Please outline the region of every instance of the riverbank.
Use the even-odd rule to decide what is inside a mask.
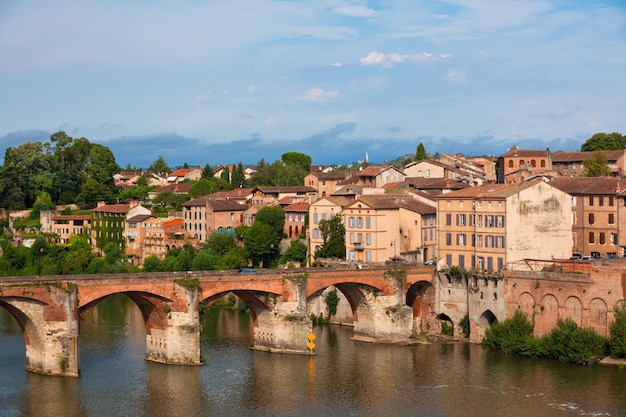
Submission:
[[[626,358],[614,358],[610,356],[608,356],[599,361],[598,364],[603,366],[607,366],[616,367],[622,369],[626,367]]]

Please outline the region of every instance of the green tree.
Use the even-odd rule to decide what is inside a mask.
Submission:
[[[94,206],[100,201],[111,202],[113,199],[113,194],[110,188],[94,179],[90,178],[83,184],[81,188],[81,192],[76,196],[76,202],[81,203],[88,204]]]
[[[320,250],[315,255],[316,257],[345,259],[346,250],[345,241],[345,226],[344,226],[340,215],[336,215],[329,220],[321,220],[319,223],[319,228],[324,242]]]
[[[120,168],[116,162],[113,154],[108,147],[101,145],[91,143],[89,150],[89,161],[86,167],[88,178],[93,179],[109,188],[112,192],[115,191],[115,187],[113,175],[120,172]]]
[[[195,256],[192,262],[191,266],[192,270],[214,270],[220,261],[220,256],[212,250],[207,248],[198,252]]]
[[[337,313],[337,309],[340,299],[337,293],[337,289],[333,289],[327,293],[324,299],[327,306],[329,319]]]
[[[414,161],[428,160],[428,155],[424,146],[421,142],[417,147],[416,149],[416,153],[414,159]]]
[[[206,164],[203,169],[201,176],[201,178],[203,178],[208,179],[213,178],[213,171],[210,165],[208,164]]]
[[[214,192],[215,189],[217,188],[214,182],[206,178],[202,178],[193,184],[192,184],[189,190],[189,194],[191,198],[196,198],[208,195]]]
[[[296,165],[302,168],[307,174],[310,170],[311,163],[312,161],[311,157],[305,154],[297,152],[287,152],[282,154],[281,158],[282,162],[286,165]]]
[[[622,303],[614,307],[615,319],[610,328],[610,353],[612,357],[619,358],[626,358],[626,303],[622,302]]]
[[[592,157],[583,161],[584,172],[582,176],[587,177],[596,177],[611,176],[611,170],[609,166],[606,154],[602,151],[594,151]]]
[[[305,265],[307,257],[307,246],[302,241],[298,240],[293,240],[290,245],[290,246],[281,257],[279,263],[283,264],[291,261],[298,262],[303,266]]]
[[[272,227],[273,231],[277,235],[278,239],[281,239],[284,233],[285,215],[284,209],[281,206],[277,205],[275,206],[267,206],[260,209],[257,213],[255,220],[255,224],[258,222],[266,224]]]
[[[222,255],[219,263],[215,269],[226,270],[240,268],[248,266],[248,263],[250,255],[246,249],[241,247],[236,246],[232,248]]]
[[[268,268],[271,261],[275,256],[279,249],[279,245],[281,240],[281,236],[277,235],[273,227],[263,222],[256,221],[247,231],[244,237],[244,241],[245,247],[249,254],[254,264],[264,263]]]
[[[620,150],[626,147],[626,136],[616,132],[614,132],[609,134],[605,133],[598,133],[594,134],[591,138],[587,139],[581,147],[581,151],[613,150]]]
[[[230,250],[236,246],[235,240],[234,236],[226,233],[212,233],[207,239],[204,245],[207,248],[211,250],[215,253],[221,256],[225,254]]]
[[[45,192],[42,192],[34,203],[33,208],[31,212],[29,217],[32,219],[39,219],[41,211],[46,210],[54,210],[57,206],[53,203],[49,194]]]
[[[164,158],[160,155],[158,157],[149,168],[149,171],[156,173],[166,173],[168,174],[172,172],[171,168],[169,167]]]
[[[155,255],[150,255],[144,260],[143,267],[143,271],[146,272],[158,272],[162,271],[163,265],[162,266],[162,261]]]
[[[244,186],[245,180],[244,170],[243,166],[241,162],[239,162],[237,166],[234,169],[232,175],[231,182],[231,186],[234,188],[240,188]]]

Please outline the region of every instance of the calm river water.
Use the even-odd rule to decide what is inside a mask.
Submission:
[[[113,296],[104,301],[93,310],[83,324],[79,341],[81,378],[65,378],[41,376],[24,371],[24,342],[16,322],[4,309],[0,309],[0,416],[375,416],[626,416],[626,371],[613,368],[572,366],[554,362],[523,359],[464,344],[400,346],[367,344],[350,340],[352,328],[329,326],[314,328],[317,355],[313,357],[272,354],[249,350],[253,332],[247,314],[214,309],[203,318],[202,353],[209,356],[203,367],[167,366],[144,361],[145,349],[144,325],[138,308],[124,296]]]

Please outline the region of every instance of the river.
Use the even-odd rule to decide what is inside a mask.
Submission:
[[[352,329],[348,327],[325,326],[315,327],[316,356],[283,355],[251,350],[252,325],[248,315],[225,309],[213,309],[203,316],[202,354],[208,356],[205,366],[168,366],[145,361],[145,329],[139,309],[125,296],[117,295],[105,299],[88,315],[82,325],[79,340],[81,377],[75,378],[42,376],[24,371],[24,341],[17,323],[4,309],[0,308],[0,416],[350,416],[626,416],[626,370],[598,366],[586,367],[506,355],[469,344],[438,344],[403,346],[370,344],[351,341]]]

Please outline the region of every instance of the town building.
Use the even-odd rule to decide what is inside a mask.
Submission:
[[[346,260],[364,263],[384,263],[390,261],[397,262],[402,260],[413,263],[422,262],[432,257],[435,251],[436,243],[436,213],[435,206],[423,203],[413,198],[409,195],[385,195],[381,196],[364,196],[342,208],[346,235]]]
[[[559,151],[552,153],[552,160],[553,170],[563,176],[574,177],[579,177],[584,175],[584,168],[583,161],[593,158],[594,152],[590,151],[582,152],[565,152]],[[626,171],[626,150],[605,150],[601,151],[606,157],[609,168],[613,176],[618,177],[625,175]]]
[[[329,220],[335,216],[341,215],[343,207],[352,201],[342,197],[329,197],[327,196],[319,199],[309,206],[309,224],[308,228],[309,250],[309,257],[311,265],[315,260],[315,256],[324,244],[324,240],[319,225],[321,220]]]
[[[571,196],[572,235],[573,239],[572,253],[578,256],[590,256],[596,258],[617,257],[626,255],[626,236],[622,236],[624,228],[620,226],[620,219],[626,217],[626,209],[624,205],[624,200],[619,196],[626,184],[625,179],[610,177],[580,178],[563,177],[555,177],[550,180],[550,184]]]
[[[290,198],[289,203],[294,203],[298,201],[304,201],[308,202],[315,201],[317,197],[317,191],[314,187],[306,186],[264,186],[255,188],[252,191],[252,205],[267,205],[278,202],[286,197]]]
[[[101,250],[109,243],[115,243],[120,249],[124,249],[126,241],[124,235],[126,219],[141,214],[151,214],[150,210],[140,205],[138,201],[131,199],[129,203],[119,204],[106,204],[102,202],[98,203],[96,208],[91,210],[92,239],[95,241],[95,247]]]
[[[203,197],[188,201],[182,205],[183,217],[185,228],[189,235],[200,242],[204,242],[212,234],[218,232],[232,232],[234,228],[242,224],[243,220],[243,214],[247,207],[233,200],[213,200],[209,198]]]
[[[572,255],[572,228],[571,197],[542,178],[536,179],[514,184],[489,184],[452,192],[435,197],[437,204],[438,241],[437,250],[438,267],[443,268],[455,266],[467,270],[501,271],[506,267],[507,263],[529,258],[539,259],[568,258]]]
[[[180,183],[185,180],[190,180],[195,181],[199,180],[202,176],[202,169],[198,167],[194,168],[185,168],[179,169],[173,172],[168,175],[167,180],[168,184],[176,184]]]
[[[304,185],[317,189],[317,197],[322,198],[331,195],[337,191],[337,184],[341,181],[343,181],[351,177],[354,172],[352,171],[330,171],[326,172],[322,171],[316,171],[311,173],[304,178]]]
[[[53,234],[55,243],[60,244],[69,244],[72,236],[77,235],[85,235],[87,238],[89,243],[91,244],[91,214],[76,214],[70,215],[56,214],[56,211],[46,211],[45,214],[49,214],[48,227],[44,228],[44,222],[42,222],[42,227],[41,231],[44,233],[49,233]],[[42,211],[40,217],[43,217],[44,211]]]
[[[309,204],[305,202],[297,202],[284,207],[285,216],[284,233],[288,239],[296,238],[305,233],[305,219],[309,209]]]
[[[517,146],[513,146],[509,151],[499,157],[498,162],[498,183],[505,183],[507,184],[520,183],[529,178],[552,171],[552,155],[549,149],[543,150],[521,150]]]

